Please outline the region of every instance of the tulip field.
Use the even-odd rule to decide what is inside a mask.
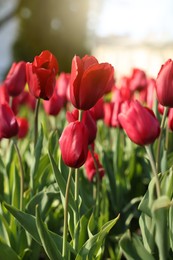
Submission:
[[[44,259],[59,260],[162,260],[173,260],[173,76],[173,62],[170,58],[162,65],[155,78],[150,76],[140,68],[132,68],[131,75],[123,75],[117,82],[116,77],[116,68],[106,62],[100,64],[96,57],[85,55],[84,57],[74,56],[72,60],[70,73],[60,72],[58,60],[50,51],[46,50],[34,57],[33,62],[22,61],[13,63],[9,71],[0,85],[0,225],[0,260],[40,260]]]

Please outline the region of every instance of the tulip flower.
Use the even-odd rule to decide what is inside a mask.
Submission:
[[[45,111],[48,115],[52,115],[54,116],[58,115],[58,114],[63,106],[64,104],[64,97],[59,95],[58,93],[57,86],[56,84],[53,94],[49,100],[43,100],[43,106]]]
[[[31,63],[28,62],[26,65],[26,70],[27,80],[31,94],[37,98],[41,98],[47,100],[49,100],[53,93],[56,82],[56,75],[58,71],[58,63],[55,57],[52,53],[47,50],[44,50],[40,55],[35,57],[33,62]]]
[[[9,96],[18,96],[23,90],[25,86],[26,82],[26,63],[23,61],[21,61],[17,63],[14,62],[11,67],[8,73],[4,82],[5,85],[7,89]]]
[[[73,58],[72,63],[71,75],[70,84],[70,99],[72,103],[77,109],[86,110],[92,108],[101,97],[106,93],[110,91],[113,85],[114,81],[114,70],[111,64],[105,63],[101,63],[99,64],[96,58],[92,56],[85,55],[82,59],[80,57],[76,56]]]
[[[147,85],[147,78],[145,72],[143,70],[136,68],[134,68],[132,72],[132,75],[130,79],[129,86],[131,91],[141,90],[142,89],[146,87]]]
[[[93,181],[94,176],[97,174],[97,170],[98,172],[101,180],[105,173],[105,171],[102,165],[99,160],[98,154],[94,152],[94,159],[93,156],[91,154],[90,150],[88,153],[87,159],[84,165],[86,173],[86,175],[88,179],[90,182]],[[94,161],[95,159],[95,163]],[[97,169],[96,168],[97,166]]]
[[[156,82],[156,91],[158,100],[160,104],[164,106],[173,107],[173,61],[170,59],[169,59],[162,65],[157,77]]]
[[[129,103],[127,102],[123,103],[122,107],[121,108],[121,112],[118,116],[119,121],[121,125],[130,139],[135,143],[139,145],[147,145],[153,143],[160,133],[160,127],[159,122],[155,116],[152,110],[146,107],[144,107],[137,101],[132,101]]]
[[[84,124],[88,131],[88,145],[93,143],[96,137],[97,132],[97,128],[96,121],[92,112],[92,111],[87,110],[82,113],[82,123]],[[75,109],[74,109],[72,113],[71,113],[67,111],[66,116],[67,120],[69,123],[78,120],[79,114],[79,110]]]
[[[19,139],[21,139],[25,137],[27,135],[29,127],[28,122],[26,118],[17,117],[17,121],[19,128],[18,135],[17,135]]]
[[[88,131],[84,124],[79,121],[75,121],[68,124],[63,131],[59,141],[62,157],[63,160],[66,165],[73,168],[78,168],[82,166],[85,162],[87,157],[88,151]]]
[[[0,85],[0,103],[5,103],[5,102],[9,103],[9,97],[5,84],[1,84],[3,85]]]
[[[95,120],[103,119],[104,117],[104,102],[103,98],[100,98],[97,102],[90,110],[94,116]]]
[[[15,115],[12,110],[8,104],[9,103],[4,103],[0,104],[0,123],[1,121],[0,128],[0,139],[4,138],[8,138],[6,139],[16,136],[18,133],[18,125],[17,120],[15,116]]]
[[[56,81],[56,85],[58,94],[58,96],[60,96],[63,101],[63,105],[65,105],[67,101],[68,99],[69,101],[69,96],[68,98],[69,93],[68,93],[70,81],[70,73],[67,73],[61,72],[59,76]]]

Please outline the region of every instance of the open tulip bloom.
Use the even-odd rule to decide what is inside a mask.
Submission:
[[[171,58],[162,66],[156,79],[148,77],[146,72],[138,68],[133,69],[132,75],[123,75],[119,82],[115,82],[114,67],[107,62],[101,63],[93,56],[86,55],[82,57],[75,55],[72,60],[70,73],[62,72],[57,76],[59,70],[58,59],[48,50],[44,50],[39,55],[34,57],[33,62],[23,62],[13,63],[8,74],[0,85],[0,230],[0,259],[4,260],[35,259],[65,260],[108,259],[133,259],[152,260],[156,259],[165,260],[173,259],[173,110],[173,101],[172,80],[173,64]]]

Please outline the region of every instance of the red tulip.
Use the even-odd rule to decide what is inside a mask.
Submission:
[[[68,99],[68,92],[70,81],[70,73],[66,73],[62,72],[57,79],[56,83],[58,95],[60,96],[63,101],[64,106],[65,105]]]
[[[104,122],[107,126],[112,127],[112,116],[114,107],[114,103],[112,102],[106,102],[104,105]]]
[[[27,135],[29,127],[28,122],[26,118],[17,117],[17,121],[19,128],[18,134],[18,138],[20,138],[20,139],[25,137]]]
[[[52,53],[47,50],[43,51],[40,55],[35,57],[33,62],[31,63],[27,62],[26,67],[27,80],[31,94],[35,96],[37,98],[41,98],[47,100],[49,100],[53,93],[56,82],[56,75],[58,71],[58,65],[57,61],[55,57]]]
[[[144,107],[137,101],[132,101],[129,103],[125,102],[122,106],[121,110],[122,112],[118,115],[118,119],[119,119],[121,125],[130,139],[135,143],[139,145],[145,145],[153,143],[160,133],[160,127],[159,122],[151,109]]]
[[[3,103],[1,104],[0,105],[0,120],[1,124],[0,125],[0,139],[5,138],[10,138],[17,135],[18,133],[18,125],[17,120],[12,110],[8,104],[9,103]]]
[[[147,78],[145,72],[143,70],[136,68],[134,68],[132,72],[132,75],[130,79],[129,86],[131,91],[140,90],[146,87],[147,85]]]
[[[77,56],[74,57],[72,61],[71,77],[70,84],[70,99],[73,105],[78,109],[87,110],[94,106],[96,103],[103,95],[111,90],[114,80],[114,70],[111,64],[105,63],[99,63],[95,57],[86,55],[81,59]]]
[[[43,102],[43,106],[45,111],[48,115],[52,115],[54,116],[58,115],[58,114],[60,111],[64,104],[64,97],[59,95],[58,93],[57,86],[56,84],[53,94],[49,100],[44,100]]]
[[[5,103],[5,102],[9,103],[9,96],[5,85],[3,84],[1,85],[0,86],[0,103]]]
[[[166,61],[164,65],[162,65],[157,77],[156,82],[156,90],[157,96],[159,103],[163,105],[164,106],[173,107],[173,62],[170,58],[168,61]]]
[[[171,108],[169,109],[168,120],[168,126],[171,131],[173,131],[173,108]]]
[[[94,152],[93,151],[94,155],[94,159],[93,156],[91,154],[90,150],[88,153],[87,159],[84,165],[85,167],[87,177],[89,181],[93,181],[94,176],[97,174],[97,170],[98,172],[100,178],[101,180],[105,173],[105,171],[102,165],[99,160],[98,154]],[[96,168],[97,166],[97,169]]]
[[[97,127],[95,119],[91,111],[87,110],[82,113],[82,123],[84,124],[88,131],[88,144],[92,144],[94,141],[96,137],[97,131]],[[78,120],[79,112],[79,110],[75,109],[74,110],[72,113],[68,112],[66,114],[67,120],[69,123]]]
[[[88,149],[88,131],[87,129],[82,122],[77,121],[73,121],[75,122],[72,122],[68,125],[66,127],[63,131],[59,141],[62,157],[63,160],[66,165],[73,168],[78,168],[82,166],[85,162],[87,157]]]
[[[26,82],[26,63],[23,61],[21,61],[17,63],[13,63],[10,69],[4,82],[5,85],[7,89],[9,96],[18,96],[23,90],[25,86]]]
[[[103,119],[104,117],[104,102],[103,98],[100,98],[97,102],[90,110],[93,114],[95,119],[96,120]]]

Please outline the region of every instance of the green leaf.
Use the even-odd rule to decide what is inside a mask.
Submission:
[[[142,260],[154,260],[154,257],[146,250],[138,236],[135,234],[134,234],[131,236],[129,231],[127,231],[122,237],[120,240],[120,246],[127,260],[135,260],[133,259]]]
[[[169,210],[169,232],[170,246],[173,252],[173,205],[172,205]]]
[[[154,202],[156,198],[156,192],[155,181],[155,177],[153,177],[149,184],[148,189],[146,193],[140,203],[138,209],[149,216],[150,217],[152,217],[151,209]]]
[[[39,235],[44,249],[46,253],[51,260],[59,259],[63,259],[60,252],[56,246],[55,242],[52,238],[46,226],[43,222],[40,215],[39,207],[37,205],[36,210],[36,224]]]
[[[142,213],[139,219],[139,223],[142,236],[144,246],[147,250],[151,254],[155,252],[156,247],[154,235],[155,233],[155,226],[152,220],[152,218],[147,215],[143,213]]]
[[[82,247],[79,252],[75,260],[79,260],[96,259],[93,257],[96,257],[101,247],[102,247],[106,236],[114,225],[115,225],[119,218],[119,214],[116,218],[110,221],[103,225],[103,226],[99,232],[95,235],[87,240],[86,242]]]
[[[31,176],[31,187],[34,191],[35,190],[35,186],[34,179],[36,178],[37,170],[39,166],[39,163],[41,155],[43,144],[43,127],[41,127],[39,135],[36,146],[34,151],[34,155],[32,164],[31,165],[31,170],[30,174]]]
[[[4,205],[13,216],[17,219],[20,224],[33,238],[38,244],[42,245],[42,243],[39,234],[37,230],[36,222],[36,218],[34,216],[19,210],[10,205],[6,203],[4,203]],[[55,232],[48,231],[52,239],[60,251],[62,247],[62,237],[57,234],[53,233]],[[71,251],[73,254],[74,252],[74,251],[71,245],[68,242],[67,246],[69,251]]]
[[[11,247],[9,247],[0,237],[0,255],[1,259],[7,260],[5,259],[14,260],[19,260],[21,259]]]
[[[49,151],[48,153],[52,167],[54,175],[55,175],[55,178],[58,185],[63,196],[64,197],[65,197],[66,187],[66,181],[65,179],[59,170],[59,169],[53,157]],[[76,211],[76,204],[75,204],[73,195],[70,190],[69,193],[69,205],[72,209],[72,210]]]
[[[20,211],[14,207],[6,203],[4,203],[4,205],[7,209],[18,221],[23,228],[30,233],[30,234],[36,241],[38,243],[41,245],[41,241],[39,235],[37,231],[35,220],[35,217],[27,213],[25,213],[22,211]]]
[[[153,203],[152,212],[153,216],[153,220],[155,224],[155,239],[159,252],[159,258],[160,260],[164,260],[167,259],[169,252],[169,247],[170,249],[168,237],[169,236],[168,223],[168,212],[170,205],[170,201],[168,197],[166,196],[161,196]]]

